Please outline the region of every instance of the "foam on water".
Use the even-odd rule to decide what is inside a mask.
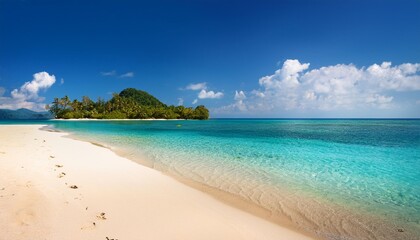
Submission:
[[[54,121],[53,125],[57,128],[72,132],[85,139],[100,142],[121,150],[132,159],[141,156],[147,160],[148,164],[161,171],[219,189],[268,209],[274,215],[287,216],[298,226],[316,233],[323,237],[333,239],[419,239],[420,231],[420,120],[211,120],[201,121]]]

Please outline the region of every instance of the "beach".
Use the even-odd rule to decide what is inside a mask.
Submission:
[[[223,203],[209,195],[185,185],[162,173],[119,156],[109,149],[93,144],[64,137],[66,133],[41,130],[42,125],[0,125],[0,218],[1,240],[17,239],[312,239],[309,235],[271,222]]]

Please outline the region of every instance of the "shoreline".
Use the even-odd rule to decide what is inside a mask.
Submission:
[[[163,119],[159,118],[157,119],[153,118],[141,119],[100,119],[90,118],[72,119],[63,119],[59,118],[61,119],[47,119],[50,121],[178,121],[195,120],[199,120],[197,119]]]
[[[83,141],[69,138],[67,133],[41,130],[46,125],[0,125],[1,130],[0,141],[0,165],[2,173],[0,179],[0,207],[8,210],[0,212],[0,227],[5,231],[0,239],[25,239],[29,236],[36,239],[46,238],[51,239],[100,239],[105,237],[123,239],[136,239],[140,236],[147,239],[289,239],[311,239],[306,233],[289,229],[225,204],[209,195],[188,186],[162,173],[117,155],[112,150]]]
[[[101,143],[99,139],[91,140],[80,137],[75,134],[70,134],[70,138],[107,148],[119,155],[136,163],[164,174],[179,182],[198,190],[228,205],[264,219],[278,225],[301,233],[315,239],[357,238],[376,238],[380,239],[390,237],[394,239],[415,239],[417,226],[401,225],[396,223],[380,215],[358,212],[357,210],[347,206],[341,206],[332,202],[325,205],[319,202],[320,199],[309,196],[301,196],[299,200],[295,203],[289,204],[294,200],[288,199],[282,199],[287,201],[281,204],[282,208],[280,212],[256,203],[250,199],[246,199],[233,193],[188,178],[179,173],[175,173],[163,165],[157,164],[140,156],[132,154],[119,147],[109,146],[105,143]],[[303,212],[299,209],[303,206],[308,209]],[[302,220],[307,222],[303,225]],[[328,216],[324,218],[321,216]]]
[[[291,218],[284,215],[274,215],[267,209],[251,201],[241,198],[236,195],[208,185],[187,178],[180,175],[171,174],[170,172],[160,168],[156,168],[152,162],[147,160],[143,157],[127,155],[125,151],[121,149],[113,147],[101,142],[91,140],[87,140],[82,137],[78,137],[76,134],[65,132],[51,128],[48,126],[41,130],[66,133],[63,137],[92,144],[92,145],[107,149],[111,151],[119,156],[135,163],[163,174],[174,180],[201,192],[217,200],[236,209],[249,213],[279,226],[284,227],[292,231],[295,231],[311,239],[322,239],[321,237],[306,229],[299,228],[296,224],[292,222]]]
[[[383,239],[387,239],[387,236],[392,236],[392,239],[417,239],[415,233],[411,231],[412,229],[400,226],[380,216],[372,215],[366,215],[366,213],[360,213],[355,209],[338,205],[334,203],[329,203],[329,205],[320,205],[319,199],[309,195],[300,197],[300,201],[291,206],[289,199],[281,212],[275,211],[275,212],[260,205],[249,199],[246,199],[233,193],[187,178],[183,176],[169,171],[164,167],[160,166],[158,167],[153,163],[137,156],[127,155],[125,151],[105,144],[79,138],[72,135],[66,136],[81,141],[89,142],[94,145],[109,149],[118,155],[129,160],[163,174],[177,181],[201,192],[225,204],[263,219],[277,225],[300,233],[312,239]],[[313,218],[298,210],[299,205],[304,205],[319,216],[323,214],[330,216],[326,219]],[[324,232],[326,229],[319,228],[327,222],[335,230]],[[341,222],[344,226],[339,229],[335,229],[333,222]],[[299,218],[310,222],[305,224],[299,223]],[[338,214],[335,216],[336,210]],[[357,221],[350,220],[353,219]]]
[[[246,200],[237,196],[236,195],[208,185],[187,178],[182,176],[176,175],[162,169],[157,168],[149,161],[144,159],[145,157],[140,158],[137,156],[130,156],[126,154],[124,150],[110,146],[104,143],[90,140],[83,139],[83,137],[78,137],[76,134],[65,132],[46,126],[40,130],[47,131],[66,133],[63,137],[78,141],[89,143],[95,146],[107,149],[121,157],[140,165],[161,173],[180,183],[199,191],[225,204],[263,219],[282,227],[285,227],[290,230],[298,232],[312,239],[321,239],[320,236],[315,235],[313,232],[300,228],[294,223],[292,222],[291,218],[284,215],[274,215],[267,209],[262,206],[258,205],[251,201]]]

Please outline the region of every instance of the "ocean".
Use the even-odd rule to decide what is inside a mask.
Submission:
[[[75,138],[102,144],[133,160],[178,178],[213,189],[266,210],[269,218],[274,221],[278,218],[287,218],[299,228],[304,229],[326,239],[420,239],[420,120],[398,119],[213,119],[205,121],[64,121],[44,121],[49,125],[59,130],[72,133]]]

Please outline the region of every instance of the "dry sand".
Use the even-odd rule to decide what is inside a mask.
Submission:
[[[0,125],[0,240],[39,239],[117,239],[121,240],[136,239],[230,239],[311,239],[307,236],[225,204],[204,193],[183,184],[155,170],[143,166],[121,157],[108,149],[85,142],[64,138],[64,133],[41,131],[41,125]]]

